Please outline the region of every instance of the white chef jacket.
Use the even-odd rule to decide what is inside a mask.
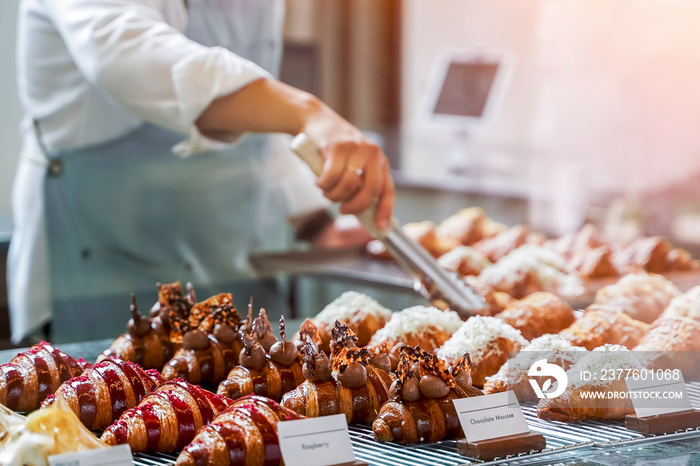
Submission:
[[[271,76],[268,71],[222,47],[206,47],[187,38],[188,14],[183,0],[21,0],[18,51],[18,87],[20,100],[27,113],[22,125],[24,157],[36,159],[40,153],[33,130],[32,119],[39,119],[42,141],[48,150],[61,150],[89,146],[115,139],[132,131],[147,121],[183,133],[183,141],[172,149],[182,157],[224,145],[220,142],[203,137],[193,122],[216,98],[232,93],[255,80]],[[271,159],[279,188],[283,190],[288,202],[288,215],[292,216],[328,206],[320,191],[310,181],[309,171],[288,151],[277,150]],[[209,0],[213,10],[226,7],[226,1]],[[276,17],[279,32],[284,20]],[[229,27],[224,21],[217,26]]]
[[[41,192],[26,196],[36,178],[31,170],[45,170],[45,152],[72,150],[116,140],[133,132],[145,123],[153,123],[183,134],[183,140],[172,149],[182,157],[226,145],[204,138],[193,123],[215,98],[231,93],[257,79],[271,76],[268,71],[222,47],[208,47],[187,38],[188,13],[182,0],[23,0],[20,9],[18,52],[18,86],[21,101],[27,113],[23,125],[23,156],[13,192],[13,209],[18,232],[42,236],[43,231],[24,227],[35,216]],[[274,174],[276,189],[286,194],[288,215],[294,215],[329,206],[320,191],[310,181],[310,172],[288,151],[278,151],[264,161],[269,166],[266,175]],[[213,27],[202,36],[204,42],[210,38],[231,36],[231,26],[220,13],[234,3],[239,10],[255,0],[189,0],[198,3],[198,13],[207,14]],[[47,241],[18,234],[12,239],[16,250],[22,250],[21,244],[28,242],[36,244],[30,257],[18,257],[11,246],[9,261],[14,263],[14,270],[40,271],[47,267],[42,263]],[[39,310],[12,322],[15,342],[50,318],[50,312]],[[49,293],[44,282],[20,285],[30,300],[46,301]],[[242,18],[235,26],[242,29],[260,27],[252,18]],[[40,121],[40,145],[33,129],[33,120]],[[264,21],[281,29],[281,16],[274,21]],[[35,161],[36,169],[26,166]],[[246,31],[233,31],[244,36]]]

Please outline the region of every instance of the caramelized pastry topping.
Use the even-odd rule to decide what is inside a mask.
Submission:
[[[298,354],[296,346],[291,342],[286,342],[285,320],[283,315],[280,320],[280,331],[281,341],[275,342],[271,347],[269,353],[272,360],[279,364],[286,366],[292,365],[297,358]]]
[[[357,344],[357,337],[347,324],[336,320],[334,326],[331,330],[331,337],[332,339],[330,344],[331,348],[331,357],[334,357],[340,353],[343,348],[356,348]]]
[[[186,349],[195,350],[202,350],[207,348],[210,344],[209,338],[206,333],[200,330],[196,329],[186,332],[183,336],[182,347]]]
[[[451,367],[450,371],[456,383],[462,386],[468,386],[472,385],[471,369],[472,365],[471,359],[468,352],[466,353]]]
[[[264,350],[268,352],[273,344],[277,342],[277,339],[272,332],[271,326],[266,314],[265,308],[261,308],[258,318],[253,321],[252,328]]]
[[[455,381],[446,366],[445,361],[417,346],[413,347],[406,345],[400,348],[400,358],[397,371],[398,378],[394,392],[394,396],[400,394],[402,399],[406,401],[414,401],[418,389],[418,396],[422,395],[429,398],[437,398],[446,396],[449,392],[451,387],[455,387]]]
[[[143,316],[139,313],[136,303],[135,297],[132,293],[131,300],[130,310],[132,317],[128,322],[127,327],[128,333],[134,337],[142,338],[147,336],[152,331],[150,319]]]

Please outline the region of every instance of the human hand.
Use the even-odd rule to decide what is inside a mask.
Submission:
[[[340,213],[345,214],[359,214],[373,206],[377,206],[374,221],[378,229],[383,230],[389,226],[393,214],[395,191],[388,160],[379,147],[364,136],[362,132],[325,106],[309,118],[302,131],[313,140],[320,149],[325,161],[323,170],[317,181],[325,196],[332,201],[340,203]]]

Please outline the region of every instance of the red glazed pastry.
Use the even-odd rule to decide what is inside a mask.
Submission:
[[[28,349],[26,352],[20,353],[9,363],[0,366],[0,403],[15,411],[26,412],[38,409],[42,401],[55,392],[62,383],[82,373],[92,365],[82,359],[75,360],[52,345],[43,341]]]
[[[124,412],[117,421],[106,429],[100,439],[109,445],[129,444],[133,452],[169,452],[179,450],[192,441],[200,428],[213,420],[217,415],[231,404],[231,400],[207,391],[198,386],[192,385],[179,378],[162,384],[143,399],[139,405]]]
[[[182,466],[207,465],[235,465],[258,466],[281,463],[281,455],[277,434],[277,423],[282,421],[302,419],[303,417],[265,397],[251,395],[239,399],[198,432],[194,440],[184,448],[178,457],[176,464]]]
[[[154,390],[164,379],[154,368],[146,371],[134,363],[116,358],[107,358],[86,371],[81,375],[64,382],[58,389],[55,394],[48,397],[42,404],[44,408],[50,406],[59,398],[63,398],[85,426],[91,430],[102,430],[117,420],[124,411],[137,405],[146,395]]]

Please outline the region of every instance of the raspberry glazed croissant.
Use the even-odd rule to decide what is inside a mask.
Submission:
[[[14,357],[11,362],[0,366],[0,403],[12,410],[22,412],[28,412],[38,409],[42,401],[55,392],[62,383],[82,373],[92,365],[83,359],[76,360],[48,343],[43,341]]]
[[[200,429],[192,442],[183,449],[177,459],[176,466],[214,465],[218,466],[233,465],[260,466],[272,464],[281,464],[281,455],[277,433],[277,422],[302,419],[303,417],[267,398],[253,395],[249,395],[238,400],[221,413],[209,424]]]
[[[167,380],[182,378],[193,384],[209,383],[215,385],[225,379],[226,375],[238,362],[238,355],[243,345],[238,330],[241,320],[232,302],[233,296],[229,293],[221,293],[193,306],[187,319],[172,318],[174,330],[171,335],[172,341],[181,342],[182,346],[165,365],[162,371],[163,377]]]
[[[152,308],[148,318],[141,315],[138,310],[134,296],[132,294],[130,310],[132,316],[127,325],[127,332],[118,337],[106,351],[98,357],[98,362],[107,357],[112,356],[127,361],[134,362],[147,369],[153,368],[161,370],[164,365],[180,347],[180,343],[170,340],[171,326],[171,315],[182,318],[187,316],[196,299],[192,285],[187,283],[187,295],[183,296],[181,286],[179,282],[168,284],[159,284],[158,300]]]
[[[149,393],[165,380],[154,368],[145,371],[138,365],[129,361],[123,361],[117,358],[106,358],[89,369],[82,374],[63,383],[54,394],[48,397],[42,404],[42,408],[50,407],[58,398],[63,399],[89,430],[102,430],[117,420],[124,411],[135,406]]]
[[[401,350],[398,372],[398,379],[394,381],[391,387],[391,400],[383,404],[377,417],[372,424],[375,440],[382,442],[395,442],[404,444],[419,443],[433,443],[445,439],[457,438],[463,435],[456,410],[453,403],[454,399],[483,395],[481,391],[471,385],[471,378],[469,374],[469,357],[466,353],[453,367],[452,371],[448,371],[445,361],[417,347],[403,346]]]
[[[371,357],[370,349],[354,347],[352,332],[343,325],[344,329],[343,336],[334,340],[332,361],[320,350],[311,338],[307,338],[301,352],[304,356],[303,371],[306,380],[295,389],[285,394],[282,399],[282,405],[304,416],[315,417],[338,414],[345,414],[348,424],[370,423],[374,420],[382,404],[388,400],[392,377],[386,370],[390,364],[387,358]]]
[[[282,395],[295,388],[304,381],[300,356],[294,343],[286,341],[286,334],[284,316],[280,320],[280,329],[281,341],[274,343],[270,348],[269,353],[265,351],[254,332],[242,335],[244,347],[239,356],[239,364],[230,371],[226,379],[220,383],[217,392],[234,400],[250,394],[265,396],[279,402]]]
[[[110,426],[102,433],[101,440],[111,446],[122,444],[129,444],[133,452],[169,452],[180,450],[194,439],[196,432],[211,421],[232,403],[230,399],[214,394],[179,378],[162,384],[144,398],[137,406],[126,411]]]

